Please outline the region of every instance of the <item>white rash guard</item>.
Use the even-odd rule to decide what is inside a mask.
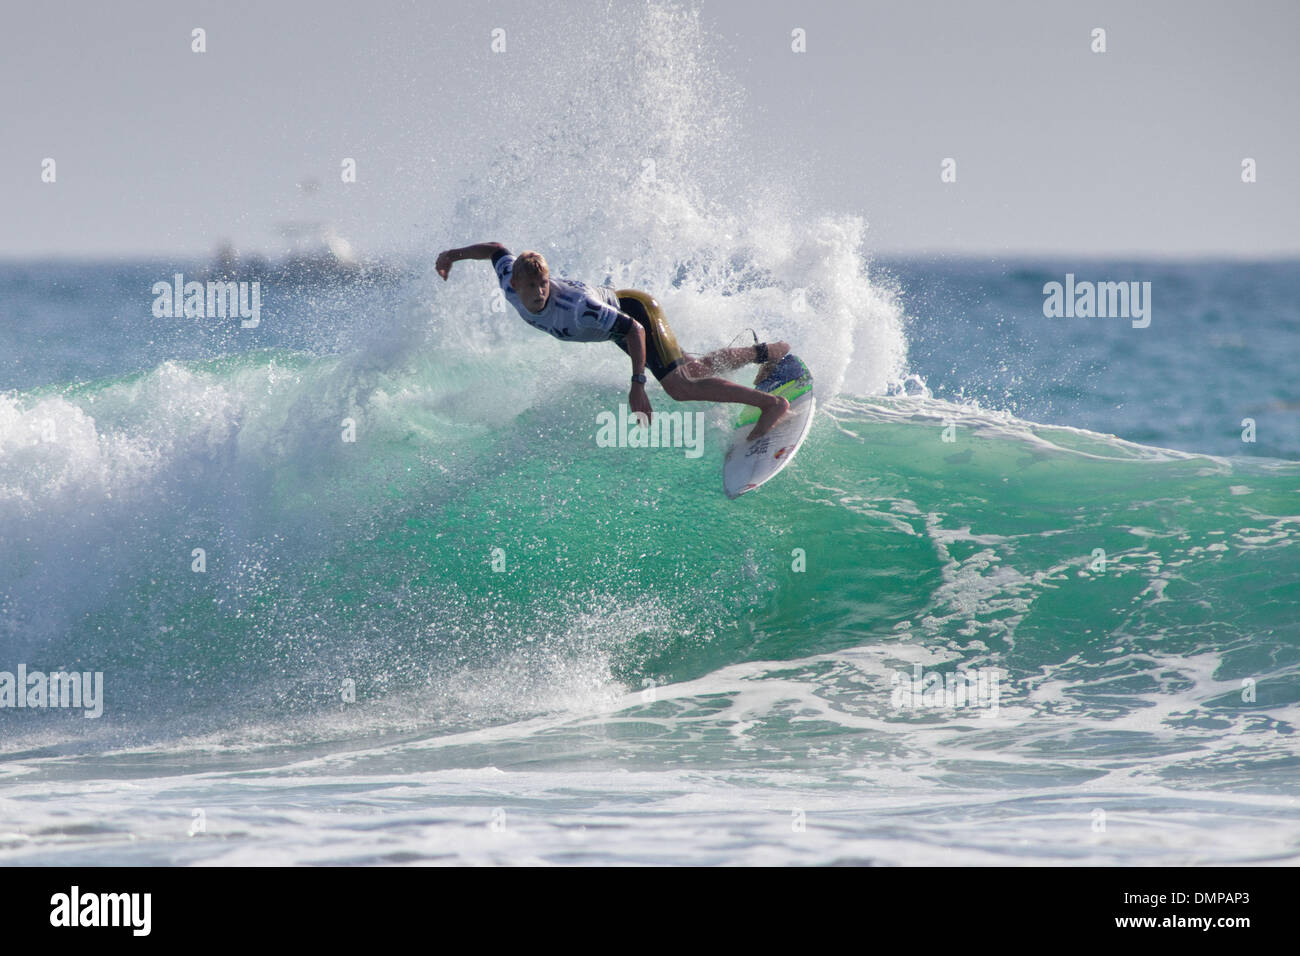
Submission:
[[[589,342],[610,340],[616,331],[625,332],[631,321],[623,319],[613,290],[605,287],[598,290],[578,280],[551,278],[547,303],[540,313],[530,312],[509,283],[516,257],[505,251],[499,251],[491,257],[498,279],[507,300],[527,323],[563,341]]]

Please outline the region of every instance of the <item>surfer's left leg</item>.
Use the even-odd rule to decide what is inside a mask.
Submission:
[[[738,384],[722,378],[689,378],[679,366],[661,380],[661,385],[669,396],[679,401],[702,401],[736,403],[754,406],[761,410],[760,418],[748,436],[751,440],[760,437],[772,428],[789,412],[790,404],[785,398]]]
[[[789,412],[789,403],[786,399],[718,377],[708,377],[709,367],[701,360],[693,362],[683,354],[657,302],[649,294],[635,290],[616,290],[620,309],[646,330],[646,365],[670,397],[680,401],[705,401],[747,404],[759,408],[762,414],[749,436],[756,439],[769,430]],[[755,361],[761,356],[751,347],[726,351],[741,353],[739,366]],[[768,347],[768,359],[779,358],[789,351],[787,343],[774,343]],[[626,352],[626,341],[616,338],[615,343]],[[700,374],[690,374],[694,365]]]

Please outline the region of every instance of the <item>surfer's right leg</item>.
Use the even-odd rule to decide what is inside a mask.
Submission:
[[[698,358],[692,356],[686,370],[687,376],[695,378],[701,378],[742,367],[759,361],[758,345],[720,349]],[[764,365],[777,362],[791,351],[788,343],[784,342],[767,343],[768,354],[767,361]],[[759,381],[763,377],[760,371]]]

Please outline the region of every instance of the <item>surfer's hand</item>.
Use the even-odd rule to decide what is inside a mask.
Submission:
[[[652,418],[652,408],[644,387],[639,383],[633,383],[629,393],[629,407],[632,413],[642,413],[645,417],[645,425],[649,424]]]
[[[438,255],[435,264],[435,268],[438,274],[446,281],[451,267],[454,261],[451,257],[449,251],[444,251]]]

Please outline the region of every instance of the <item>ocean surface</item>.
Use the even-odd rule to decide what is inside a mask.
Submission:
[[[728,85],[701,57],[697,21],[668,11],[637,26],[663,40],[634,88],[594,89],[554,76],[593,124],[582,133],[514,144],[458,182],[434,237],[398,281],[358,282],[321,275],[264,279],[260,320],[155,317],[153,284],[202,277],[206,263],[37,261],[0,263],[0,671],[102,673],[96,708],[0,706],[0,862],[7,864],[1294,864],[1300,861],[1300,263],[879,258],[861,210],[805,211],[769,175],[737,187],[724,128],[695,121]],[[656,410],[704,412],[704,450],[600,446],[597,417],[626,401],[627,360],[612,344],[560,344],[493,306],[491,269],[462,261],[444,284],[431,270],[439,248],[487,239],[543,250],[557,273],[653,291],[687,351],[700,353],[749,336],[788,340],[816,375],[819,414],[798,459],[771,484],[735,502],[722,495],[721,466],[731,409],[677,405],[651,385]],[[1149,319],[1044,316],[1045,284],[1149,281]],[[652,143],[624,132],[650,108],[668,118]],[[620,175],[650,150],[659,178]]]

